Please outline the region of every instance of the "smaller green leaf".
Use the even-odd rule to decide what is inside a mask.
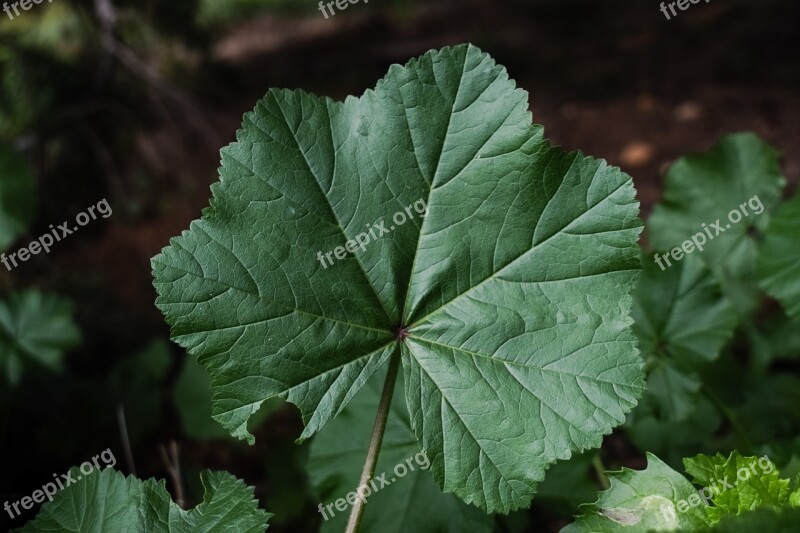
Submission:
[[[106,532],[188,533],[225,531],[248,532],[262,532],[266,530],[269,514],[259,508],[252,489],[229,473],[205,471],[200,475],[205,491],[202,503],[190,510],[183,510],[171,500],[163,481],[148,480],[141,481],[131,476],[127,477],[109,468],[82,477],[79,469],[73,468],[71,473],[76,482],[57,493],[51,502],[46,502],[35,519],[17,531],[21,533],[56,532]]]
[[[25,366],[33,364],[53,370],[59,370],[64,353],[81,343],[81,336],[72,316],[71,304],[66,300],[54,295],[31,289],[13,294],[0,302],[0,379],[7,380],[13,385],[18,384]]]
[[[652,531],[675,531],[682,529],[693,531],[707,525],[707,521],[701,506],[692,506],[683,512],[679,512],[677,506],[679,502],[697,494],[691,483],[652,454],[647,454],[648,466],[643,472],[626,469],[608,474],[611,485],[609,489],[600,493],[598,501],[594,504],[586,506],[589,511],[565,528],[560,533],[612,533],[623,531],[630,533],[646,533]]]
[[[655,207],[647,226],[651,243],[658,249],[674,250],[694,236],[705,237],[702,252],[695,247],[691,254],[699,257],[710,267],[740,314],[746,316],[752,313],[760,300],[757,288],[753,282],[758,260],[756,236],[765,230],[769,222],[769,214],[778,203],[785,180],[781,174],[778,151],[752,132],[724,136],[709,152],[684,157],[675,162],[667,174],[662,201]]]
[[[35,208],[36,198],[36,185],[33,172],[26,160],[4,144],[0,144],[0,252],[6,250],[19,235],[23,233],[32,219]]]
[[[635,295],[634,318],[634,331],[639,339],[642,356],[646,359],[649,372],[647,393],[644,401],[653,404],[653,414],[665,420],[684,420],[692,413],[701,385],[696,373],[697,366],[717,358],[726,342],[730,339],[738,318],[731,304],[723,297],[717,282],[701,260],[691,255],[669,268],[661,269],[648,254],[643,258],[643,275]]]
[[[778,211],[771,222],[761,250],[758,271],[759,284],[767,293],[781,301],[789,316],[796,318],[800,317],[800,195],[796,195],[792,200],[784,204]]]
[[[782,479],[778,470],[768,457],[743,457],[735,450],[728,458],[718,453],[714,456],[699,455],[684,460],[686,470],[696,484],[703,486],[714,505],[705,508],[711,523],[716,523],[725,515],[733,514],[737,515],[763,507],[783,507],[788,503],[790,491],[790,481]]]

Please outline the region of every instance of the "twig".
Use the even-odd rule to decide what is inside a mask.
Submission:
[[[128,434],[124,409],[123,404],[118,404],[117,409],[117,417],[120,434],[124,452],[129,471],[133,475],[138,477],[136,470]]]
[[[397,379],[400,361],[400,347],[399,342],[391,358],[379,404],[371,439],[360,481],[358,487],[366,486],[373,477],[385,430]],[[345,533],[356,533],[359,529],[365,508],[366,500],[362,498],[358,498],[352,508]]]
[[[185,500],[180,467],[178,444],[174,441],[170,441],[169,453],[164,445],[160,445],[160,453],[166,469],[172,481],[175,490],[176,504],[183,509],[185,508]]]
[[[605,473],[605,469],[606,470],[599,453],[597,453],[592,460],[592,466],[596,474],[598,481],[604,491],[610,489],[610,483]]]

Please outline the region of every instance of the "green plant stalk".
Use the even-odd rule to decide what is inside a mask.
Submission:
[[[610,487],[610,483],[608,478],[605,473],[606,468],[603,463],[602,459],[598,453],[593,457],[592,462],[592,466],[596,474],[597,479],[603,490],[608,490]]]
[[[358,487],[366,486],[374,475],[378,457],[384,435],[395,387],[400,363],[400,342],[398,342],[390,361],[377,411],[375,422],[364,466]],[[346,529],[346,533],[356,533],[360,526],[366,506],[366,498],[357,498],[350,515]]]

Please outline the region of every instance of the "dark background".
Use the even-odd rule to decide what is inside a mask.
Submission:
[[[38,255],[11,273],[0,267],[0,295],[31,285],[71,298],[84,342],[68,354],[61,374],[31,369],[18,387],[0,386],[0,501],[28,495],[52,477],[110,447],[121,471],[128,473],[115,412],[124,405],[138,476],[168,478],[158,448],[172,440],[179,442],[190,504],[199,498],[196,472],[204,468],[227,470],[254,486],[264,508],[278,514],[270,531],[307,531],[317,527],[316,499],[308,494],[302,467],[305,449],[292,445],[302,429],[297,411],[289,405],[276,410],[257,430],[253,448],[226,438],[197,438],[187,434],[172,394],[186,358],[177,346],[166,343],[169,331],[155,305],[149,259],[201,213],[216,175],[219,148],[232,141],[243,116],[270,87],[298,88],[339,99],[374,86],[392,63],[402,63],[432,48],[469,41],[491,54],[529,94],[534,118],[554,143],[608,160],[633,176],[645,217],[659,197],[665,168],[678,156],[708,149],[722,134],[752,129],[783,152],[782,166],[792,190],[800,174],[800,4],[786,0],[701,2],[667,22],[656,1],[558,1],[554,0],[362,1],[326,21],[311,0],[142,1],[53,1],[0,24],[0,141],[21,150],[36,171],[39,202],[31,229],[10,248],[14,250],[105,197],[115,210],[110,219],[95,221],[45,255]],[[643,466],[643,454],[617,434],[612,438],[605,466]],[[535,506],[524,521],[528,531],[555,531],[570,515]],[[36,515],[33,509],[11,524],[18,527]],[[164,357],[139,357],[148,347]]]

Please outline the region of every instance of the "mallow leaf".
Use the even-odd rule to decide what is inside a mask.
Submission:
[[[684,420],[692,413],[700,387],[700,379],[696,372],[698,365],[715,359],[731,336],[737,321],[737,316],[731,304],[723,297],[718,283],[700,259],[691,255],[669,268],[659,268],[648,253],[643,259],[643,275],[635,293],[633,313],[634,321],[633,329],[639,339],[641,354],[647,360],[648,388],[645,399],[653,404],[653,413],[664,420]]]
[[[13,385],[19,382],[24,369],[32,365],[53,370],[59,369],[64,353],[78,345],[81,340],[81,334],[73,319],[71,303],[61,297],[33,289],[13,293],[0,301],[0,379],[8,381]]]
[[[465,504],[453,495],[442,493],[428,470],[430,462],[420,450],[411,426],[400,381],[395,391],[380,456],[376,468],[375,492],[365,496],[368,500],[361,527],[364,532],[399,533],[410,531],[421,533],[493,532],[493,519],[475,507]],[[312,442],[308,464],[309,477],[321,500],[322,533],[344,531],[349,515],[349,503],[344,511],[335,507],[337,500],[344,500],[357,489],[361,470],[367,450],[379,401],[384,372],[374,375],[338,417],[326,426]]]
[[[527,507],[549,464],[598,444],[635,404],[644,387],[641,363],[630,328],[630,291],[638,277],[638,204],[630,177],[605,162],[552,147],[528,111],[527,93],[517,88],[504,69],[474,46],[463,45],[429,52],[404,66],[394,65],[374,89],[340,103],[299,91],[271,90],[247,116],[234,144],[222,150],[222,166],[209,209],[153,261],[157,303],[172,327],[172,337],[207,367],[212,380],[214,417],[235,436],[252,440],[245,423],[266,399],[279,396],[298,406],[306,426],[301,439],[311,436],[342,410],[375,372],[399,351],[412,427],[439,485],[491,513]]]
[[[33,172],[26,160],[5,144],[0,143],[0,252],[5,251],[19,235],[25,231],[33,216],[36,200],[36,185]]]
[[[769,222],[769,215],[778,203],[785,181],[781,174],[778,152],[754,133],[742,133],[725,136],[706,153],[687,156],[676,161],[667,174],[662,199],[649,219],[647,229],[651,244],[657,249],[676,252],[662,261],[664,265],[672,264],[672,268],[686,250],[699,257],[710,267],[739,312],[745,316],[749,315],[759,302],[759,293],[753,280],[757,265],[757,236],[764,232]]]
[[[761,250],[758,275],[760,285],[767,293],[776,298],[782,303],[788,315],[794,318],[800,317],[800,195],[796,195],[793,199],[781,206],[771,222]]]
[[[697,531],[706,526],[708,522],[701,507],[694,506],[682,511],[677,510],[679,503],[693,495],[697,496],[696,490],[687,479],[651,454],[647,454],[648,465],[644,471],[635,471],[627,469],[617,472],[608,473],[611,488],[600,493],[596,503],[586,506],[586,513],[561,531],[561,533],[646,533],[654,531]]]
[[[186,533],[232,531],[251,533],[263,533],[267,528],[267,521],[270,515],[259,508],[252,489],[229,473],[206,471],[200,475],[205,492],[202,502],[194,509],[184,510],[172,501],[165,487],[165,482],[152,479],[142,481],[132,476],[126,477],[110,467],[83,477],[77,467],[70,471],[75,482],[56,494],[52,500],[44,503],[36,518],[17,531],[21,533],[52,532],[138,531],[152,533]]]

